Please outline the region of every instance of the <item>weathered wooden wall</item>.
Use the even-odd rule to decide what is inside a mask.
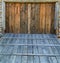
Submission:
[[[5,13],[6,19],[5,17],[6,28],[6,32],[9,33],[9,32],[12,33],[28,33],[28,30],[30,33],[47,33],[45,34],[50,33],[54,33],[54,24],[55,10],[55,3],[37,3],[39,4],[35,3],[6,3],[5,7],[6,11],[5,9],[6,12]],[[30,31],[28,29],[28,27],[30,27]],[[30,26],[29,23],[29,18],[30,20]],[[31,7],[31,11],[30,9]],[[49,14],[48,12],[49,10]],[[29,16],[31,17],[28,17]]]
[[[59,5],[60,1],[60,0],[3,0],[3,1],[10,2],[57,2],[58,4],[57,3],[59,11],[58,12],[58,16],[57,21],[57,23],[59,19],[60,21],[60,16],[59,18],[60,14],[60,8],[59,10],[60,7],[60,3]],[[58,27],[59,26],[55,27],[57,31],[57,35],[58,33]],[[2,10],[2,9],[1,3],[0,5],[0,10]],[[0,15],[2,15],[2,11],[0,11]],[[2,18],[0,18],[1,23],[2,22]],[[2,0],[0,0],[0,3],[2,2]],[[0,31],[1,33],[1,28]],[[1,25],[0,27],[2,27]],[[3,28],[5,28],[4,26]],[[58,25],[59,24],[57,24],[57,25]],[[59,34],[60,34],[60,33],[59,32]]]
[[[57,22],[56,21],[57,25],[57,28],[56,28],[58,36],[59,38],[60,36],[60,2],[58,2],[58,6],[56,7],[58,7],[58,11]]]
[[[2,3],[0,1],[0,33],[2,30]]]

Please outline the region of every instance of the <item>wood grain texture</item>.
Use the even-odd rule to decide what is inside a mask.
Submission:
[[[3,37],[17,37],[17,39],[1,39],[0,44],[15,44],[17,45],[15,46],[0,46],[0,53],[5,53],[6,54],[10,53],[11,54],[6,56],[4,55],[0,55],[0,63],[46,63],[44,62],[49,63],[60,63],[60,55],[59,57],[57,56],[36,56],[37,54],[41,54],[43,55],[46,54],[44,55],[49,54],[55,54],[53,55],[58,54],[60,54],[60,47],[54,47],[56,46],[52,47],[40,46],[29,46],[29,44],[37,44],[35,45],[40,44],[45,44],[43,45],[47,44],[50,45],[51,44],[56,45],[54,44],[59,44],[60,42],[60,40],[55,36],[57,35],[51,34],[13,34],[9,33],[11,34],[4,34]],[[16,54],[20,53],[23,55],[20,56],[12,55],[15,53],[18,53]],[[34,56],[30,55],[23,56],[25,55],[22,54],[31,54],[29,53],[34,54],[35,54]],[[25,40],[21,39],[23,40],[18,39],[19,37],[22,38],[26,38],[26,40]],[[17,44],[24,44],[24,45],[24,46],[18,46]],[[36,39],[40,39],[43,38],[46,40],[38,40]],[[28,37],[30,39],[28,42]],[[34,38],[34,40],[30,40],[33,38]],[[55,38],[52,40],[50,38],[51,38]],[[49,39],[51,40],[47,40],[48,37]],[[26,47],[25,44],[27,44],[27,45]]]
[[[5,25],[6,27],[5,32],[7,32],[7,2],[5,6],[6,7],[5,11],[6,9],[5,14],[5,23],[6,21]]]
[[[8,14],[9,19],[7,24],[10,24],[8,25],[9,27],[9,32],[13,32],[12,31],[11,27],[12,29],[12,23],[13,25],[12,20],[12,13],[11,8],[12,10],[12,4],[10,3],[8,3],[9,7],[6,8],[9,8],[9,16]]]
[[[39,21],[39,4],[31,4],[31,20],[30,29],[31,33],[39,33],[39,24],[40,26]]]
[[[46,28],[46,33],[50,33],[51,21],[51,4],[46,4],[46,26],[45,24]]]
[[[11,3],[11,32],[14,33],[15,29],[15,4],[13,3]],[[16,18],[17,18],[17,17],[16,16]]]
[[[28,4],[28,33],[30,33],[30,29],[31,17],[31,4]]]
[[[20,33],[20,3],[16,3],[15,6],[15,25],[14,23],[15,27],[15,33]]]
[[[54,31],[55,20],[55,4],[51,4],[51,28],[50,32],[52,33],[56,33],[55,29]],[[54,12],[52,12],[53,10]],[[54,15],[54,19],[53,17]],[[52,29],[53,29],[53,30],[52,31]]]
[[[20,15],[21,16],[20,18],[21,22],[20,20],[21,25],[20,23],[20,29],[21,27],[20,33],[28,33],[28,5],[26,4],[21,4],[21,8]]]
[[[6,32],[10,32],[8,31],[9,29],[9,23],[8,22],[9,18],[9,14],[8,3],[6,3]]]
[[[40,4],[40,30],[41,32],[39,33],[44,33],[45,31],[45,4]]]
[[[55,4],[53,3],[35,3],[37,4],[33,3],[6,3],[6,30],[8,34],[8,32],[11,33],[29,33],[33,34],[36,33],[34,34],[44,33],[49,34],[50,33],[54,33],[55,32],[54,29],[54,20],[55,8]]]

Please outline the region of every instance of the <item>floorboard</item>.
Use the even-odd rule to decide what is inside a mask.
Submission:
[[[60,45],[60,39],[57,38],[56,35],[52,34],[13,34],[9,33],[11,34],[8,33],[6,35],[5,33],[3,37],[0,38],[0,52],[1,54],[2,52],[2,56],[0,53],[0,59],[0,63],[60,63],[60,56],[48,56],[50,54],[55,54],[53,55],[59,54],[60,55],[60,46],[48,46],[50,47],[46,46],[32,46],[32,45],[37,44],[35,45],[40,44],[46,45],[44,44],[52,45],[50,44],[55,45]],[[8,44],[6,45],[11,44],[15,44],[15,45],[5,46],[7,45],[3,46],[2,44]],[[44,55],[49,54],[46,56],[39,56],[41,55],[37,56],[35,55],[40,54]],[[19,56],[16,55],[13,55],[14,53],[19,54],[23,54]],[[12,38],[14,39],[10,39],[10,37],[15,37],[16,37],[16,39]],[[21,45],[16,45],[18,44],[24,44],[24,47],[23,45],[19,46]],[[3,55],[3,54],[7,54],[9,53],[11,55]],[[5,37],[9,37],[7,40]],[[26,54],[26,56],[21,56],[25,54]],[[28,55],[30,54],[36,54],[34,55]],[[17,38],[19,38],[23,39],[21,40]],[[42,38],[46,40],[41,40]],[[55,39],[50,39],[50,38],[54,38]],[[33,44],[31,45],[29,45],[29,44]],[[2,38],[4,37],[4,39]],[[26,40],[23,40],[24,39]],[[49,39],[51,40],[48,40]]]

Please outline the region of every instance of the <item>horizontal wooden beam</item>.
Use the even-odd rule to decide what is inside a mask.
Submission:
[[[54,40],[58,38],[26,38],[14,37],[1,37],[0,39],[15,39],[26,40]]]
[[[3,1],[8,2],[56,2],[60,0],[3,0]],[[1,3],[2,0],[0,1]]]
[[[60,45],[52,44],[0,44],[0,46],[40,46],[38,47],[42,46],[51,47],[60,47]]]
[[[60,57],[60,54],[28,54],[30,53],[26,54],[16,53],[10,53],[12,54],[8,53],[0,53],[0,55],[9,56],[9,55],[16,56],[44,56],[55,57]]]

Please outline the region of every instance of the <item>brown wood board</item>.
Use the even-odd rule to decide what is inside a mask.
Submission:
[[[9,33],[34,33],[32,34],[36,33],[34,34],[43,33],[47,33],[45,34],[50,33],[54,33],[55,32],[54,29],[54,19],[55,15],[54,17],[55,13],[55,3],[8,3],[7,1],[6,6],[6,18],[5,16],[6,20],[6,32]]]

